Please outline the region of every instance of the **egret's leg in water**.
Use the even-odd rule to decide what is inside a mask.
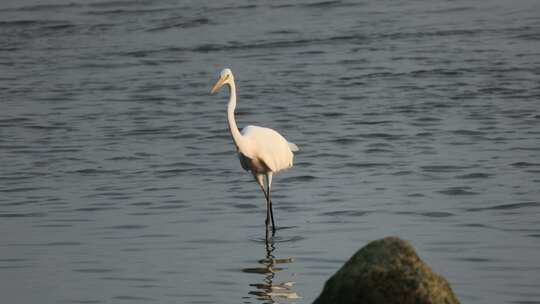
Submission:
[[[269,220],[269,214],[268,205],[269,205],[268,201],[268,197],[264,184],[264,177],[262,174],[254,173],[253,174],[253,175],[260,188],[263,193],[266,200],[267,209],[266,212],[267,213],[265,222],[266,226],[268,226]]]
[[[268,173],[267,174],[267,195],[268,207],[270,211],[270,215],[272,224],[272,233],[275,234],[276,228],[274,220],[273,212],[273,208],[272,203],[270,196],[272,179],[272,173],[270,172]]]

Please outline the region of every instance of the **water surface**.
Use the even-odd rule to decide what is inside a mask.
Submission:
[[[534,1],[275,1],[264,3],[245,1],[61,1],[10,1],[0,3],[0,294],[11,303],[264,303],[272,302],[311,303],[326,281],[355,251],[369,241],[393,234],[410,241],[424,260],[447,278],[463,303],[540,303],[540,104],[540,2]],[[235,72],[239,94],[237,120],[240,126],[254,124],[274,128],[300,147],[293,169],[275,177],[273,190],[276,221],[280,228],[270,244],[264,242],[264,199],[250,175],[241,170],[226,128],[226,91],[211,97],[208,92],[222,67],[230,67]]]

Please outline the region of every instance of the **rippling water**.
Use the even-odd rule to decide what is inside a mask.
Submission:
[[[119,303],[123,302],[192,303],[310,303],[318,294],[325,280],[356,250],[371,240],[392,234],[407,239],[436,271],[446,276],[463,303],[540,303],[540,3],[536,1],[275,1],[264,3],[248,1],[150,1],[14,0],[0,3],[0,294],[11,303]],[[254,124],[275,128],[300,147],[294,168],[274,178],[275,216],[279,230],[270,244],[264,242],[264,198],[250,176],[241,170],[226,128],[226,94],[208,95],[220,69],[227,66],[235,71],[239,92],[238,125]]]

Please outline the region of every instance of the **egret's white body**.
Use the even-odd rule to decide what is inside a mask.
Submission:
[[[281,135],[273,129],[249,125],[239,131],[235,120],[234,113],[236,106],[236,89],[233,75],[230,69],[225,69],[221,71],[219,79],[211,90],[212,94],[224,85],[228,85],[230,94],[227,112],[229,128],[232,138],[237,150],[242,167],[246,170],[250,171],[261,188],[267,201],[267,212],[266,225],[271,217],[273,232],[275,232],[275,228],[273,216],[272,203],[270,197],[270,192],[273,174],[289,168],[293,166],[293,151],[298,151],[297,145],[289,142]],[[266,175],[266,188],[263,180]]]
[[[244,141],[246,142],[242,149],[238,149],[241,160],[242,167],[246,170],[256,173],[265,174],[269,172],[275,173],[292,167],[293,163],[293,155],[290,143],[282,136],[277,132],[272,129],[249,125],[242,129],[241,134]]]

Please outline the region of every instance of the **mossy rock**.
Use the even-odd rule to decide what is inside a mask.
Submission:
[[[447,281],[441,276],[432,271],[417,255],[413,247],[405,241],[395,237],[387,237],[383,239],[374,241],[362,248],[346,262],[344,266],[327,281],[320,296],[315,300],[314,304],[369,304],[379,303],[392,304],[414,304],[441,303],[450,304],[459,303]]]

